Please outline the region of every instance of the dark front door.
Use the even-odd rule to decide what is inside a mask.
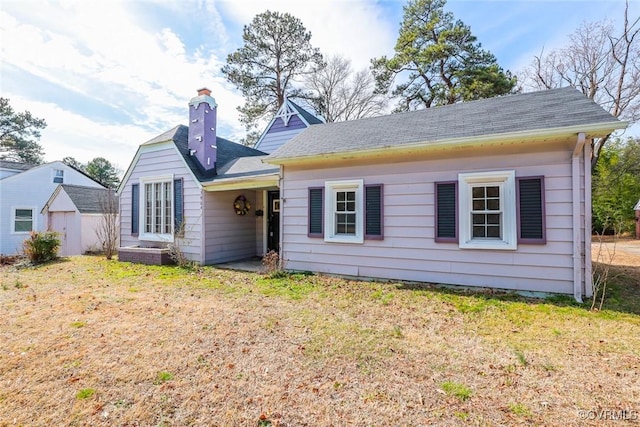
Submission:
[[[280,204],[279,191],[269,191],[268,194],[267,223],[267,251],[272,251],[279,252],[280,246],[279,238],[280,216]]]

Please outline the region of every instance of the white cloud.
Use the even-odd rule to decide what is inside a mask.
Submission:
[[[352,60],[354,68],[359,69],[368,67],[372,58],[387,54],[392,54],[397,34],[397,23],[389,20],[379,3],[361,0],[349,0],[304,2],[289,0],[274,0],[267,3],[253,0],[220,1],[220,7],[223,13],[241,25],[248,25],[254,16],[267,10],[286,12],[301,20],[304,25],[312,34],[311,43],[323,53],[340,54]]]
[[[31,111],[36,117],[46,118],[47,126],[42,132],[40,143],[44,149],[47,161],[60,160],[65,157],[70,156],[82,162],[86,162],[96,157],[104,157],[122,169],[127,167],[137,148],[137,144],[130,144],[132,140],[140,143],[152,138],[155,134],[135,125],[123,125],[91,120],[79,114],[61,108],[55,104],[29,100],[19,96],[12,96],[11,104],[15,111],[20,112],[27,110]],[[74,141],[73,145],[66,142]]]
[[[26,108],[46,119],[49,125],[43,134],[42,143],[45,147],[47,160],[83,153],[90,158],[101,156],[126,167],[138,145],[156,134],[186,121],[187,102],[199,87],[208,86],[219,103],[219,120],[223,131],[236,135],[242,132],[235,107],[243,101],[218,75],[223,62],[215,52],[227,41],[225,28],[212,26],[207,14],[216,15],[214,3],[203,4],[207,12],[186,9],[183,2],[158,2],[155,7],[167,7],[174,15],[181,6],[182,20],[192,25],[202,24],[206,31],[207,41],[187,48],[186,41],[169,26],[154,26],[148,23],[153,15],[134,13],[131,7],[148,7],[152,5],[110,1],[102,2],[66,1],[61,3],[39,2],[8,2],[0,14],[2,37],[6,42],[2,44],[2,68],[13,68],[42,79],[48,84],[78,94],[115,111],[97,121],[85,115],[83,106],[77,106],[73,112],[42,103],[40,98],[23,99]],[[3,88],[3,96],[10,97],[13,103],[23,96],[19,87]],[[127,123],[117,123],[108,116],[127,116]],[[125,152],[130,158],[123,158]]]
[[[176,125],[187,121],[187,102],[199,87],[210,87],[218,104],[218,122],[223,136],[236,140],[245,135],[235,108],[243,103],[242,95],[219,73],[227,55],[240,46],[242,26],[250,23],[255,15],[269,9],[290,13],[300,19],[312,35],[312,44],[326,54],[341,54],[351,59],[355,69],[368,67],[371,58],[392,54],[401,18],[403,1],[339,0],[309,2],[297,0],[193,0],[97,1],[75,0],[46,1],[38,0],[3,0],[0,12],[0,73],[3,77],[2,96],[9,97],[16,111],[29,110],[48,121],[41,140],[48,161],[71,155],[84,162],[100,155],[125,169],[139,144]],[[528,62],[544,44],[549,47],[575,28],[571,20],[587,19],[585,2],[575,2],[575,13],[562,25],[546,25],[544,16],[507,15],[507,2],[483,2],[477,7],[491,10],[490,16],[473,13],[470,3],[451,0],[450,5],[460,5],[460,18],[475,29],[484,26],[492,41],[479,39],[483,44],[508,51],[513,58],[505,67],[517,72],[513,64]],[[524,36],[535,37],[535,51],[519,43]],[[608,10],[617,10],[612,16],[621,12],[621,1],[612,1]],[[539,11],[552,8],[529,2],[522,2]],[[637,16],[638,3],[631,2],[632,16]]]

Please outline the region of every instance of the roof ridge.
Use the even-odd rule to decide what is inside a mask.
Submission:
[[[438,105],[431,107],[414,110],[397,112],[376,116],[359,118],[351,120],[323,123],[326,125],[331,125],[345,123],[350,123],[360,121],[374,120],[391,116],[399,116],[419,113],[429,111],[444,109],[459,108],[462,106],[476,105],[481,103],[492,102],[503,99],[545,94],[556,91],[566,91],[570,90],[582,94],[579,90],[571,86],[564,86],[566,87],[555,88],[529,92],[523,92],[513,93],[486,98],[458,102],[451,104]]]

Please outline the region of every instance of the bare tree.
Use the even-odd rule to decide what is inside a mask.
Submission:
[[[101,243],[106,259],[111,260],[113,256],[117,251],[119,238],[118,200],[113,189],[108,189],[103,192],[99,199],[100,210],[102,215],[95,231],[96,234]]]
[[[544,49],[533,61],[523,74],[523,88],[537,90],[571,86],[576,88],[599,104],[614,116],[632,123],[640,119],[640,16],[629,22],[629,5],[627,0],[624,15],[624,22],[621,31],[617,31],[611,22],[606,20],[582,24],[569,38],[569,45],[564,48],[545,53]],[[591,140],[593,151],[592,164],[595,166],[601,150],[609,137]]]
[[[325,118],[326,122],[344,121],[379,115],[384,112],[386,105],[386,98],[374,93],[375,82],[372,74],[367,68],[354,73],[349,59],[337,55],[328,58],[325,65],[319,67],[305,78],[305,88],[312,93],[308,101],[318,114]]]

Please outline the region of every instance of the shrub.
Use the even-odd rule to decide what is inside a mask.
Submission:
[[[32,263],[39,263],[48,261],[56,258],[61,243],[57,233],[49,231],[45,232],[36,232],[32,231],[29,238],[25,239],[23,243],[23,249],[25,254]]]
[[[276,274],[281,271],[280,265],[280,261],[279,257],[278,252],[273,250],[268,251],[263,257],[262,262],[264,269],[266,273],[272,275]]]

